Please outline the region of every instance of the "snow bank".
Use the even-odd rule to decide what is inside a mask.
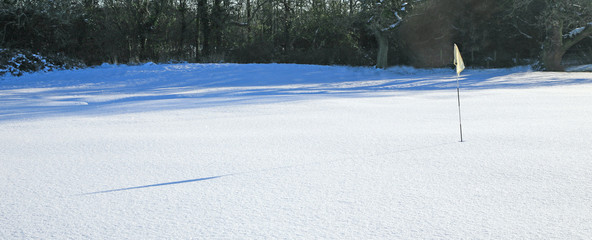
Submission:
[[[74,59],[69,58],[60,54],[48,56],[43,56],[37,53],[33,53],[27,50],[9,49],[0,49],[0,77],[5,75],[20,76],[27,73],[40,71],[43,72],[58,70],[78,68],[84,67],[83,63]]]

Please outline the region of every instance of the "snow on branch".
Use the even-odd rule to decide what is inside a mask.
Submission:
[[[519,29],[518,28],[519,33],[525,37],[529,39],[533,39],[533,37],[526,33],[525,33]]]
[[[397,11],[395,11],[394,14],[396,18],[397,18],[399,22],[403,20],[399,15]]]
[[[564,38],[572,38],[583,32],[587,27],[592,27],[592,22],[591,22],[587,24],[587,26],[576,28],[571,31],[567,34],[563,35]]]
[[[396,27],[402,22],[400,21],[398,21],[398,22],[389,26],[385,28],[381,29],[381,31],[387,31]]]
[[[381,29],[382,32],[387,31],[393,29],[399,25],[402,21],[403,19],[399,16],[398,12],[395,11],[394,14],[398,21],[396,23],[392,24],[389,26],[385,28]]]

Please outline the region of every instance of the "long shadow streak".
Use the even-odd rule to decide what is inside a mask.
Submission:
[[[230,174],[201,178],[170,182],[139,186],[133,187],[115,189],[79,194],[76,196],[81,196],[114,192],[153,187],[186,183],[210,180],[227,176],[246,174],[258,172],[263,172],[284,169],[292,168],[302,166],[314,164],[318,164],[324,162],[336,162],[351,159],[355,159],[360,157],[347,157],[343,158],[340,158],[327,161],[322,161],[305,163],[279,167],[258,170],[252,171],[248,171]],[[454,144],[456,143],[443,143],[439,144],[413,148],[400,150],[392,152],[387,152],[367,155],[362,157],[373,157],[386,155],[390,155],[403,152],[413,151],[427,149],[447,145]]]
[[[178,181],[162,183],[147,185],[132,187],[115,189],[100,191],[87,193],[79,194],[79,196],[96,194],[107,193],[113,192],[130,190],[137,189],[153,187],[178,184],[184,183],[195,182],[201,181],[210,180],[223,177],[229,175],[219,175],[221,176],[217,176],[202,178],[194,179]]]

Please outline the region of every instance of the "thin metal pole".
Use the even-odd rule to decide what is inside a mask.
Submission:
[[[461,115],[460,95],[460,92],[459,87],[460,89],[459,81],[459,77],[457,74],[457,97],[458,101],[459,117],[460,136],[460,142],[463,142],[462,126]]]

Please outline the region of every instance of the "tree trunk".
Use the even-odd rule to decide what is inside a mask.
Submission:
[[[209,39],[210,31],[208,13],[207,4],[207,0],[199,0],[198,3],[199,22],[200,24],[202,35],[201,33],[202,39],[202,49],[201,54],[202,56],[206,56],[210,54],[209,43]]]
[[[551,71],[562,71],[565,69],[564,68],[561,64],[562,58],[565,53],[566,52],[559,49],[554,48],[549,50],[545,49],[543,55],[543,59],[544,65],[546,70]]]
[[[200,19],[200,15],[198,12],[195,17],[195,37],[194,41],[195,47],[195,62],[199,62],[200,58],[200,28],[201,24]]]
[[[188,9],[186,0],[182,0],[179,2],[179,6],[178,10],[180,14],[180,21],[181,27],[180,25],[179,43],[177,49],[178,53],[177,54],[178,56],[182,56],[182,60],[185,60],[185,51],[184,53],[185,47],[184,48],[185,42],[185,33],[187,28],[185,18],[186,20],[186,13]]]
[[[290,2],[287,0],[283,0],[284,14],[283,18],[284,24],[284,33],[283,31],[284,37],[284,51],[292,50],[291,49],[291,44],[290,33],[291,27],[290,10],[291,12]]]
[[[385,69],[388,65],[388,36],[375,26],[374,33],[375,37],[378,44],[378,48],[377,61],[376,67],[379,68]]]
[[[212,22],[211,23],[212,29],[211,27],[211,32],[213,43],[214,53],[219,53],[221,52],[222,44],[222,32],[221,34],[222,28],[222,17],[223,19],[222,13],[221,0],[214,0],[211,14],[211,18]]]
[[[246,38],[248,44],[249,43],[251,42],[251,23],[250,25],[251,19],[251,0],[247,0],[246,3],[247,21],[246,19],[247,29],[247,34]]]
[[[562,23],[558,20],[551,22],[548,30],[549,34],[550,34],[544,44],[543,55],[542,61],[544,66],[546,70],[553,71],[563,71],[564,69],[561,63],[562,58],[566,51],[563,46]]]

